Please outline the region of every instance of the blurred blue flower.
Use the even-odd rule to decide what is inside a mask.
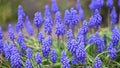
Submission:
[[[47,60],[50,52],[50,43],[45,39],[44,41],[43,39],[42,46],[42,51],[43,57],[47,58]]]
[[[85,48],[84,48],[80,46],[76,49],[76,56],[81,63],[84,63],[85,61],[86,56],[86,52]]]
[[[79,10],[79,17],[81,23],[85,18],[84,13],[84,11],[81,7]]]
[[[112,25],[111,26],[115,24],[116,24],[117,20],[117,13],[115,7],[113,7],[113,8],[110,15],[111,19],[111,23]]]
[[[28,68],[33,68],[32,65],[31,61],[28,59],[25,61],[25,66],[23,67]]]
[[[45,19],[44,24],[44,28],[45,34],[46,32],[49,36],[52,32],[52,21],[49,19]]]
[[[45,20],[46,18],[51,20],[52,22],[52,18],[51,13],[49,7],[49,5],[45,5],[45,11],[44,12]]]
[[[50,59],[53,63],[56,63],[57,57],[56,50],[53,49],[51,52]]]
[[[71,21],[70,20],[70,11],[69,10],[65,10],[64,17],[64,23],[68,26],[69,26]]]
[[[47,41],[50,46],[52,45],[52,36],[50,35],[45,39],[46,41],[46,43]]]
[[[41,26],[43,22],[43,20],[41,12],[36,12],[34,15],[34,22],[35,26],[39,29]]]
[[[30,36],[34,34],[34,31],[30,21],[28,16],[26,16],[26,29],[28,33]]]
[[[120,9],[120,0],[118,0],[118,6]]]
[[[25,42],[23,35],[22,31],[21,33],[20,31],[18,34],[17,43],[20,45],[24,40]]]
[[[38,37],[37,38],[39,43],[42,43],[43,39],[44,41],[44,36],[41,31],[40,33],[39,31]]]
[[[35,60],[37,65],[40,65],[41,61],[42,63],[42,58],[39,52],[37,52],[35,56]]]
[[[76,5],[76,9],[79,10],[80,10],[81,7],[80,0],[77,0]]]
[[[102,62],[99,57],[97,57],[94,62],[94,68],[102,68]]]
[[[56,0],[52,0],[52,3],[51,10],[54,14],[55,13],[59,10],[58,7]]]
[[[2,27],[0,27],[0,39],[3,39],[3,36]]]
[[[108,53],[111,59],[115,59],[117,57],[117,53],[115,52],[117,52],[115,48],[114,47],[112,42],[109,42],[107,50],[108,50]]]
[[[54,22],[57,23],[62,23],[62,20],[60,11],[57,11],[55,15],[55,17]]]
[[[11,39],[13,42],[14,38],[15,40],[14,31],[11,24],[8,25],[8,29],[9,39]]]
[[[114,1],[112,0],[107,0],[106,3],[106,4],[108,8],[112,8],[113,6]]]
[[[22,21],[23,19],[24,21],[25,13],[22,6],[20,4],[18,7],[18,17],[21,17]]]
[[[32,52],[31,48],[27,48],[26,51],[26,55],[27,59],[31,59],[32,57]]]
[[[61,57],[60,61],[62,64],[62,68],[70,68],[69,59],[67,57],[65,52],[64,51],[61,53]]]
[[[3,42],[3,41],[4,40],[0,39],[0,55],[3,51],[3,45],[4,47]]]
[[[68,40],[72,40],[73,38],[73,36],[72,29],[69,29],[66,34],[66,36]]]
[[[72,64],[73,64],[77,65],[79,62],[79,61],[76,57],[72,57]]]

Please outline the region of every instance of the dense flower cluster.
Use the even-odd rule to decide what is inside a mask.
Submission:
[[[51,10],[54,14],[55,13],[58,11],[58,6],[56,0],[52,0],[52,5]]]
[[[28,59],[27,59],[25,63],[25,68],[33,68],[32,65],[31,61]]]
[[[26,57],[29,59],[33,58],[32,57],[32,52],[31,48],[27,48],[26,51]]]
[[[52,50],[51,53],[50,60],[54,63],[56,63],[57,57],[56,50]]]
[[[113,4],[113,0],[107,0],[106,3],[106,4],[108,8],[112,8]]]
[[[99,57],[97,57],[94,62],[94,68],[102,68],[102,62]]]
[[[42,58],[40,54],[40,53],[37,52],[35,56],[36,65],[37,63],[39,66],[42,61]]]
[[[16,39],[15,38],[14,35],[14,31],[11,24],[9,24],[8,27],[9,38],[12,40]]]

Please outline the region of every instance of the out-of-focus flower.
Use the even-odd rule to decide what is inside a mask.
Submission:
[[[3,51],[3,41],[4,40],[0,39],[0,55]]]
[[[52,5],[51,10],[54,14],[55,13],[59,10],[58,7],[56,0],[52,0]]]
[[[37,65],[40,65],[41,61],[42,63],[42,58],[40,54],[40,53],[37,52],[35,56],[35,60]]]
[[[68,30],[66,35],[68,40],[72,40],[73,38],[73,36],[72,29],[70,29]]]
[[[113,6],[113,0],[107,0],[106,3],[106,4],[108,8],[112,8]]]
[[[70,24],[70,11],[69,10],[65,10],[64,17],[64,22],[68,27]]]
[[[113,8],[110,15],[111,19],[111,23],[112,25],[116,24],[117,20],[117,13],[115,7],[113,7]]]
[[[118,0],[118,6],[120,9],[120,0]]]
[[[79,62],[79,61],[76,57],[72,57],[72,64],[76,64],[76,66]]]
[[[81,23],[83,21],[85,17],[84,15],[84,11],[81,7],[79,10],[79,18]]]
[[[39,29],[41,26],[43,22],[43,20],[41,12],[36,12],[34,15],[34,22],[35,26]]]
[[[38,37],[37,38],[39,43],[42,43],[43,39],[44,41],[44,36],[41,31],[40,33],[39,31]]]
[[[23,67],[28,68],[33,68],[32,65],[31,61],[28,59],[25,61],[25,66]]]
[[[76,5],[76,9],[79,10],[80,10],[81,7],[80,0],[77,0]]]
[[[34,31],[30,21],[28,16],[26,16],[26,29],[29,35],[33,35],[34,33]]]
[[[56,23],[60,23],[58,24],[62,23],[62,20],[60,11],[57,11],[55,15],[54,23],[55,22]]]
[[[3,39],[3,36],[2,27],[0,27],[0,39]]]
[[[31,59],[32,57],[32,52],[31,48],[27,48],[26,51],[26,55],[27,59]]]
[[[11,24],[8,25],[8,29],[9,39],[11,39],[13,42],[14,38],[15,40],[14,31]]]
[[[61,60],[60,60],[62,64],[62,68],[70,68],[69,59],[67,57],[65,52],[63,51],[61,54]]]
[[[51,52],[50,59],[53,63],[56,63],[57,57],[56,50],[53,49]]]
[[[102,68],[102,62],[99,57],[97,57],[94,62],[94,68]]]

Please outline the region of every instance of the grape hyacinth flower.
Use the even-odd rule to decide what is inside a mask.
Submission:
[[[58,22],[59,24],[62,23],[62,20],[60,11],[57,11],[55,15],[55,17],[54,21],[57,25]]]
[[[113,0],[107,0],[106,3],[106,4],[109,9],[113,7]]]
[[[52,36],[50,35],[45,39],[46,41],[47,42],[48,42],[51,47],[52,43]]]
[[[11,24],[8,25],[8,29],[9,39],[11,39],[13,42],[15,38],[14,34],[14,31]]]
[[[18,7],[18,17],[19,17],[23,18],[21,19],[24,20],[25,14],[22,6],[20,4]]]
[[[51,13],[49,7],[49,5],[45,5],[45,9],[44,13],[45,19],[47,18],[51,20],[52,23],[52,18]]]
[[[50,52],[50,43],[45,39],[42,43],[42,51],[43,57],[47,58],[47,60]]]
[[[6,41],[3,45],[3,49],[5,56],[6,60],[8,61],[10,58],[10,54],[11,56],[10,51],[10,49],[8,43]]]
[[[120,9],[120,0],[118,0],[118,6]]]
[[[73,64],[77,65],[79,62],[79,61],[76,57],[72,57],[72,64]]]
[[[40,54],[40,53],[37,52],[35,56],[35,60],[37,65],[40,65],[41,61],[42,63],[42,58]]]
[[[31,48],[27,48],[26,51],[26,55],[27,59],[31,59],[32,57],[32,52]]]
[[[18,34],[17,42],[19,45],[23,42],[25,41],[23,35],[22,31],[21,33],[20,31]]]
[[[57,57],[56,50],[53,49],[51,52],[50,59],[53,63],[56,63]]]
[[[81,7],[80,0],[77,0],[76,5],[76,9],[79,10],[80,10]]]
[[[3,51],[3,41],[4,40],[0,39],[0,55]]]
[[[0,27],[0,39],[3,39],[3,36],[2,27]]]
[[[54,14],[55,13],[59,10],[58,7],[56,0],[52,0],[52,3],[51,10]]]
[[[51,20],[47,18],[48,19],[45,19],[44,24],[44,28],[45,34],[46,32],[49,36],[52,32],[52,21]]]
[[[28,68],[33,68],[32,65],[31,61],[28,59],[25,61],[25,66],[23,67]]]
[[[113,8],[110,15],[111,19],[111,29],[113,29],[115,24],[116,24],[117,20],[117,13],[115,7],[113,7]]]
[[[68,40],[72,40],[73,38],[73,34],[71,29],[68,30],[66,35]]]
[[[102,62],[99,57],[97,57],[94,62],[94,68],[102,68]]]
[[[68,28],[70,24],[70,11],[69,10],[65,10],[64,17],[64,22],[67,26]]]
[[[11,46],[10,53],[11,57],[10,55],[10,60],[11,66],[12,68],[16,67],[17,68],[21,68],[22,62],[20,58],[20,54],[19,54],[17,49],[12,42],[10,45]]]
[[[70,68],[69,59],[67,57],[65,52],[63,51],[61,54],[61,60],[60,60],[62,64],[62,68]]]
[[[32,36],[34,33],[34,31],[30,21],[28,16],[26,16],[26,29],[29,35]]]
[[[84,11],[81,7],[79,10],[79,18],[81,23],[83,21],[85,17],[84,15]]]
[[[37,39],[38,39],[38,42],[42,44],[42,42],[44,39],[44,34],[43,36],[42,32],[39,32]]]
[[[117,53],[115,52],[117,52],[115,48],[114,47],[114,46],[112,42],[109,42],[108,49],[107,47],[108,53],[111,59],[115,59],[117,57]]]
[[[84,47],[79,46],[76,50],[76,56],[81,63],[84,63],[85,61],[86,55],[86,51]]]
[[[37,28],[39,34],[39,29],[41,26],[43,22],[43,20],[41,12],[36,12],[34,15],[34,24]]]

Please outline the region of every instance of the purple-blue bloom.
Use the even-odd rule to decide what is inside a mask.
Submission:
[[[57,57],[56,50],[53,49],[51,52],[50,59],[53,63],[56,63]]]
[[[59,10],[58,7],[56,0],[52,0],[52,5],[51,10],[54,14],[55,13]]]
[[[44,41],[44,36],[41,31],[40,33],[39,31],[38,37],[37,38],[39,43],[42,43],[43,39]]]
[[[18,17],[22,16],[21,17],[21,19],[24,20],[25,14],[22,6],[20,4],[18,7]]]
[[[113,8],[110,15],[111,19],[111,23],[112,25],[116,24],[117,20],[117,13],[115,7],[113,7]]]
[[[64,22],[68,27],[70,24],[70,11],[69,10],[65,10],[64,17]]]
[[[0,55],[3,51],[3,41],[4,40],[0,39]]]
[[[27,59],[25,62],[25,66],[23,67],[28,68],[32,68],[32,64],[30,60],[31,59]]]
[[[27,59],[31,59],[32,57],[32,52],[31,48],[27,48],[26,51],[26,55]]]
[[[66,34],[66,36],[68,40],[72,40],[73,38],[73,36],[72,29],[69,29]]]
[[[42,58],[39,52],[37,52],[35,56],[35,60],[37,65],[41,65],[39,64],[42,63]]]
[[[112,8],[113,6],[113,2],[114,4],[113,0],[107,0],[106,3],[106,4],[108,8]]]
[[[34,22],[35,26],[39,29],[41,26],[43,22],[43,20],[41,12],[36,12],[34,15]]]
[[[97,57],[94,62],[94,68],[102,68],[102,62],[99,57]]]
[[[74,57],[72,57],[72,64],[76,64],[76,66],[79,62],[78,58]]]
[[[30,36],[34,34],[34,31],[30,21],[28,16],[26,16],[26,29],[28,33]]]
[[[49,7],[49,5],[45,5],[45,9],[44,13],[45,19],[47,18],[51,20],[52,22],[52,18],[51,13]]]
[[[62,68],[70,68],[69,60],[68,57],[67,57],[65,52],[64,51],[61,53],[61,57],[60,61],[62,64]]]
[[[85,18],[84,13],[84,11],[81,7],[79,10],[79,17],[81,23]]]
[[[13,42],[14,38],[15,40],[14,31],[11,24],[8,25],[8,29],[9,39],[11,39]]]
[[[79,10],[80,10],[81,7],[80,0],[77,0],[76,5],[76,9]]]
[[[118,6],[120,9],[120,0],[118,0]]]
[[[2,27],[0,27],[0,39],[3,39],[3,36]]]
[[[58,22],[59,24],[62,23],[62,20],[60,11],[57,11],[55,15],[55,17],[54,21],[57,25]]]

